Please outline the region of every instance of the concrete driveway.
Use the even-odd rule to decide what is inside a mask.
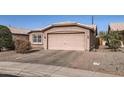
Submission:
[[[25,63],[13,62],[0,62],[0,76],[12,77],[16,76],[14,77],[18,76],[29,77],[118,77],[117,75],[107,74],[95,72],[83,70],[78,69],[74,69],[65,67],[57,66],[48,65],[38,64]]]
[[[0,53],[0,61],[5,62],[5,61],[16,62],[26,63],[39,64],[49,65],[65,67],[73,68],[78,69],[87,70],[96,72],[100,72],[105,73],[119,75],[124,76],[124,53],[120,52],[91,52],[73,51],[69,51],[51,50],[41,50],[36,52],[25,54],[18,54],[13,51],[5,52]]]
[[[13,51],[9,52],[4,52],[0,54],[0,61],[7,61],[18,62],[31,63],[44,64],[49,65],[64,66],[70,66],[68,65],[78,59],[78,56],[82,56],[80,55],[84,53],[80,51],[63,51],[55,50],[57,51],[53,50],[42,50],[37,52],[26,54],[18,54]]]

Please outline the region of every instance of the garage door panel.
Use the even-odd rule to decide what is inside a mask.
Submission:
[[[48,49],[61,50],[84,50],[84,33],[81,33],[77,34],[48,34]]]

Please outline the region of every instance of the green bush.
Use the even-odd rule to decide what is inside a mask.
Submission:
[[[21,40],[16,40],[15,43],[15,49],[17,53],[28,53],[31,48],[31,45],[29,41]]]
[[[119,47],[120,49],[121,43],[121,39],[119,34],[116,30],[116,32],[112,31],[114,32],[110,32],[110,33],[106,35],[107,44],[109,47],[110,48],[114,50],[112,51],[116,51]]]
[[[10,28],[5,27],[7,26],[0,25],[0,51],[4,48],[9,49],[13,49],[14,47],[14,43],[12,39],[12,34],[9,29]]]

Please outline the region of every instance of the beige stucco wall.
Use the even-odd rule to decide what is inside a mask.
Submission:
[[[43,45],[43,33],[41,32],[33,32],[29,34],[29,40],[31,44],[31,45],[33,48],[37,47],[41,47],[42,49]],[[42,38],[42,42],[40,43],[34,43],[32,40],[32,35],[34,34],[41,34]]]
[[[31,44],[31,47],[34,48],[44,48],[43,44]]]
[[[84,38],[84,42],[85,40],[84,45],[84,49],[89,51],[91,47],[90,44],[91,46],[90,42],[93,42],[89,39],[91,39],[90,36],[91,38],[90,31],[90,30],[80,27],[76,26],[71,26],[67,27],[55,27],[48,30],[44,32],[44,39],[43,37],[44,48],[47,49],[47,43],[48,37],[46,36],[50,33],[77,33],[84,32],[85,33]]]

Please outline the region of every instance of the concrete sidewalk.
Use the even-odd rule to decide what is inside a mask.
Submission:
[[[77,69],[67,68],[68,67],[54,66],[50,65],[36,64],[27,63],[11,62],[0,62],[0,74],[8,74],[17,76],[32,77],[118,77],[117,75],[107,74],[96,72],[89,71]]]

